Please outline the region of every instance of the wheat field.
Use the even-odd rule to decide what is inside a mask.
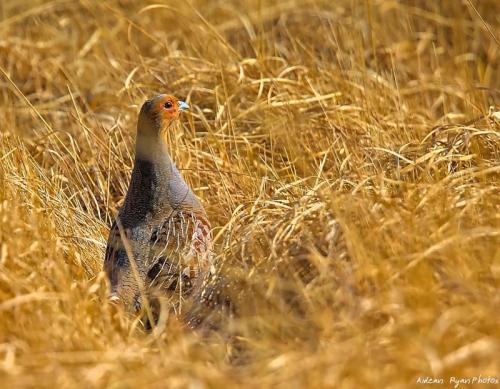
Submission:
[[[190,388],[274,387],[293,388],[417,388],[422,377],[441,379],[448,388],[452,377],[500,377],[500,189],[500,41],[500,5],[497,0],[398,1],[394,0],[184,1],[144,2],[128,0],[0,1],[0,384],[1,388],[31,387]],[[108,231],[125,195],[132,167],[137,114],[144,100],[159,93],[171,93],[189,102],[191,109],[168,136],[172,158],[203,203],[214,228],[216,266],[236,283],[237,316],[220,318],[220,328],[209,335],[191,331],[172,313],[152,332],[107,300],[108,288],[102,265]]]

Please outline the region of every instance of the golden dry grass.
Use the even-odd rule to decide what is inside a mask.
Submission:
[[[170,1],[160,4],[127,0],[25,1],[0,1],[0,207],[1,229],[0,268],[0,378],[2,387],[353,387],[414,387],[418,376],[499,376],[500,246],[499,40],[500,10],[498,0],[387,1]],[[240,316],[228,322],[239,340],[236,352],[227,328],[204,340],[171,317],[162,329],[146,334],[135,321],[107,303],[106,279],[101,271],[107,231],[126,190],[133,160],[132,149],[138,109],[146,97],[165,91],[187,99],[193,108],[176,132],[170,134],[171,155],[204,203],[215,228],[217,264],[238,279]]]

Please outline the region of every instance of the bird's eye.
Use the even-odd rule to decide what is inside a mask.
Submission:
[[[167,101],[164,105],[165,108],[168,109],[172,108],[173,106],[173,105],[171,101]]]

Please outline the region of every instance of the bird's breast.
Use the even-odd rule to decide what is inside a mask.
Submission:
[[[166,218],[156,223],[151,231],[150,240],[150,246],[151,252],[149,261],[156,262],[160,257],[178,258],[180,263],[183,259],[195,255],[201,255],[209,250],[210,231],[210,227],[207,223],[206,218],[198,216],[195,212],[182,210],[172,210]]]

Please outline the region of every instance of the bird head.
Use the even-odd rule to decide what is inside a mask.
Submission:
[[[171,95],[161,94],[145,102],[142,107],[139,115],[138,128],[138,133],[145,133],[151,136],[161,136],[178,118],[181,112],[189,108],[188,104]]]

